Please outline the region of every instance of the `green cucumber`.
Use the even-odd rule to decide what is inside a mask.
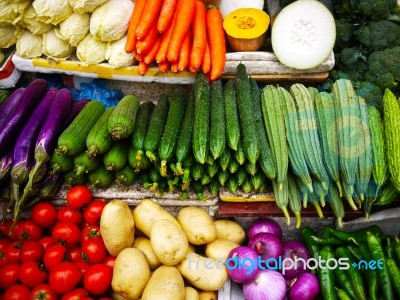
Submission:
[[[136,96],[132,95],[126,95],[119,101],[115,108],[112,112],[110,117],[108,121],[108,128],[109,132],[114,140],[118,140],[128,138],[133,134],[135,127],[137,113],[139,109],[140,105],[140,100]]]
[[[211,88],[210,92],[211,96],[211,107],[210,140],[210,151],[214,159],[217,159],[221,155],[225,148],[226,143],[225,128],[225,116],[224,99],[223,88],[221,79],[211,82]]]
[[[235,82],[233,79],[229,79],[225,85],[224,90],[224,99],[226,122],[226,136],[227,144],[231,149],[236,151],[240,140],[240,125],[237,106],[237,102],[235,90]]]
[[[120,141],[114,142],[114,143],[109,150],[105,153],[103,157],[103,161],[104,165],[108,171],[112,171],[114,172],[120,170],[125,167],[125,166],[128,162],[128,157],[129,145],[127,141],[123,140],[118,140]]]
[[[74,170],[77,176],[78,176],[84,173],[87,173],[95,171],[101,164],[102,160],[101,161],[101,157],[97,156],[95,158],[91,159],[87,153],[86,151],[82,151],[82,152],[74,157]]]
[[[144,142],[149,126],[151,118],[155,105],[152,101],[147,101],[140,105],[137,115],[136,125],[134,131],[132,135],[132,144],[134,148],[138,149],[136,156],[137,156],[136,160],[140,160],[144,155]]]
[[[88,174],[89,183],[91,188],[108,188],[113,183],[115,179],[115,175],[113,172],[107,171],[107,169],[102,165],[100,165],[95,171]]]
[[[130,164],[126,164],[124,168],[116,172],[115,173],[115,182],[119,185],[129,186],[133,185],[137,177],[137,174]]]

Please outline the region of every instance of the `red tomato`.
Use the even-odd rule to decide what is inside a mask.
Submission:
[[[51,246],[45,251],[43,259],[44,266],[50,271],[56,266],[61,263],[69,260],[68,253],[66,247],[62,245],[57,244],[52,246]]]
[[[81,225],[83,220],[83,218],[82,213],[71,207],[67,206],[63,206],[58,210],[57,214],[57,218],[58,222],[71,222],[77,225]]]
[[[81,236],[81,244],[82,244],[90,239],[95,238],[101,238],[100,227],[101,226],[95,225],[88,225],[82,229]]]
[[[71,249],[77,245],[79,243],[81,235],[80,231],[77,225],[73,223],[69,222],[63,222],[55,225],[52,231],[52,237],[59,243],[64,245],[68,248]]]
[[[21,284],[17,284],[10,286],[5,292],[3,298],[5,300],[24,300],[29,299],[30,294],[31,292],[28,287],[25,286]]]
[[[36,286],[32,291],[29,299],[32,300],[40,299],[41,300],[56,300],[58,299],[57,295],[53,292],[48,284],[43,284]]]
[[[19,272],[20,268],[20,264],[16,263],[9,263],[1,269],[0,270],[0,288],[6,289],[12,285],[17,283],[18,281]]]
[[[9,219],[7,219],[3,222],[0,222],[0,239],[8,238],[10,237],[9,232],[12,225],[13,221]]]
[[[91,225],[99,224],[100,219],[103,209],[106,205],[106,201],[97,199],[90,202],[88,206],[85,209],[83,213],[84,214],[84,218],[87,223]]]
[[[52,271],[50,272],[49,281],[50,286],[55,293],[60,294],[65,294],[69,292],[75,288],[80,281],[82,276],[81,272],[77,266],[73,263],[69,262],[63,262],[54,267]]]
[[[83,251],[82,253],[82,248],[78,246],[79,247],[72,248],[74,249],[69,250],[69,258],[71,262],[75,262],[80,261],[84,258],[82,258]]]
[[[75,209],[81,208],[82,207],[90,202],[92,198],[92,194],[90,189],[87,186],[83,185],[79,185],[72,188],[67,192],[66,199],[69,206]]]
[[[21,250],[24,242],[20,241],[14,241],[8,245],[4,252],[5,252],[5,256],[7,260],[10,264],[12,262],[17,262],[17,263],[21,261]]]
[[[62,296],[61,300],[80,300],[88,295],[87,291],[85,289],[81,288],[76,288],[66,294]]]
[[[0,251],[0,269],[4,267],[6,264],[7,266],[7,259],[5,255],[5,252],[4,251]]]
[[[4,239],[0,239],[0,251],[4,251],[6,248],[11,242],[11,240],[6,238]]]
[[[39,202],[32,208],[31,215],[31,219],[38,225],[44,228],[47,228],[52,226],[56,223],[57,219],[57,210],[54,205],[51,204],[47,202]]]
[[[11,220],[10,225],[10,226],[8,230],[9,232],[10,230],[9,235],[10,239],[14,241],[19,241],[20,239],[20,227],[24,220],[20,219],[22,220],[18,220],[12,230],[11,230],[12,223],[14,223]]]
[[[91,239],[87,241],[82,245],[83,257],[88,260],[90,264],[94,264],[101,263],[103,262],[107,255],[107,250],[102,239]]]
[[[108,267],[102,264],[93,264],[85,274],[83,282],[84,283],[84,287],[90,294],[95,295],[99,295],[103,294],[108,291],[111,287],[112,274],[112,270]]]
[[[51,246],[56,244],[56,242],[52,236],[46,236],[44,237],[43,237],[38,241],[42,246],[44,249],[45,250],[46,250]]]
[[[115,262],[116,257],[111,255],[108,255],[103,262],[103,264],[111,268],[112,270]]]
[[[44,249],[42,245],[39,242],[31,240],[28,240],[23,243],[21,250],[21,262],[25,262],[31,260],[38,262],[38,261],[42,260],[44,253]]]
[[[88,262],[84,261],[78,261],[74,262],[74,263],[80,270],[83,276],[85,274],[88,269],[89,269],[91,265]]]
[[[31,239],[32,240],[38,240],[42,237],[42,233],[43,229],[38,225],[31,220],[26,220],[21,223],[19,227],[19,233],[20,239],[25,240]]]
[[[45,269],[36,262],[32,261],[27,261],[21,265],[19,272],[19,280],[25,285],[31,288],[32,288],[40,284],[41,284],[45,283],[48,277],[48,274]]]

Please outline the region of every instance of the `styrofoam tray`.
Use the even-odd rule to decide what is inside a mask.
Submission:
[[[21,76],[21,71],[15,67],[15,66],[12,60],[13,52],[14,54],[15,49],[9,48],[11,49],[3,49],[4,55],[5,57],[3,63],[0,64],[0,88],[14,88]]]

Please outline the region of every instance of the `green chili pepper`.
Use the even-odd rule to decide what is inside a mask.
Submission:
[[[371,254],[371,258],[379,263],[379,262],[383,263],[382,268],[377,267],[377,277],[380,288],[383,294],[383,298],[389,300],[393,300],[394,298],[388,269],[386,263],[384,252],[381,244],[378,238],[371,232],[367,232],[367,240],[368,248]]]
[[[370,225],[372,226],[355,231],[351,232],[347,232],[335,229],[333,227],[330,229],[330,233],[334,236],[340,239],[345,242],[352,241],[353,241],[359,244],[361,243],[365,243],[367,239],[366,234],[368,232],[370,232],[374,234],[374,235],[378,237],[383,236],[383,234],[379,226],[375,225]]]
[[[396,255],[395,255],[397,263],[398,263],[399,266],[400,264],[400,240],[398,236],[396,234],[395,238],[395,242],[394,249]]]
[[[378,290],[377,273],[375,269],[369,268],[367,270],[368,289],[369,299],[372,300],[377,300],[378,294]],[[368,262],[371,261],[371,257],[367,244],[360,244],[359,249],[364,259],[364,260]]]
[[[328,269],[325,265],[324,268],[318,268],[318,276],[320,284],[321,289],[321,293],[324,300],[330,300],[337,299],[335,289],[334,278],[332,270]],[[327,261],[327,260],[335,258],[333,253],[329,248],[331,247],[327,246],[323,246],[325,247],[319,253],[321,260]]]
[[[354,298],[351,298],[343,289],[339,289],[336,291],[337,299],[342,300],[351,300]]]
[[[311,238],[317,243],[321,245],[325,245],[338,246],[346,244],[340,239],[336,237],[332,236],[328,238],[323,239],[316,236],[312,236]]]
[[[386,238],[387,245],[386,246],[385,250],[385,254],[387,258],[393,258],[394,260],[394,248],[391,242],[391,239],[390,238]]]
[[[365,289],[362,276],[359,270],[352,265],[355,264],[355,263],[350,253],[346,248],[342,247],[338,247],[336,250],[336,256],[342,258],[348,258],[348,262],[350,266],[350,267],[346,272],[346,273],[353,288],[354,292],[356,295],[358,300],[365,300],[367,299],[365,291]]]
[[[398,298],[400,298],[400,270],[395,261],[393,258],[388,258],[386,261],[386,265],[388,269],[391,281],[392,286],[394,291]]]
[[[363,259],[362,255],[358,248],[352,245],[348,245],[347,247],[346,245],[347,250],[348,250],[352,257],[357,263]]]
[[[355,294],[351,284],[348,277],[345,272],[338,267],[333,269],[334,278],[335,278],[340,288],[345,291],[349,298],[349,299],[358,300],[356,295]]]
[[[319,246],[312,237],[313,236],[315,235],[315,232],[311,227],[307,226],[301,230],[301,234],[310,253],[312,258],[317,259],[318,259],[319,253]]]

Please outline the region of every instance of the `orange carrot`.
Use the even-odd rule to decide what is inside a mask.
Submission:
[[[138,40],[141,40],[145,38],[150,31],[154,25],[154,23],[157,24],[157,20],[160,12],[161,7],[163,3],[163,0],[147,0],[146,5],[143,12],[138,26],[136,29],[136,36]]]
[[[181,71],[185,70],[187,67],[189,63],[189,59],[191,47],[192,36],[192,32],[189,30],[186,35],[181,47],[178,62],[178,70]]]
[[[168,48],[167,56],[168,60],[172,63],[177,61],[179,57],[179,52],[184,39],[187,32],[190,28],[191,24],[193,21],[196,10],[196,0],[178,0],[177,9],[177,14],[176,21]]]
[[[162,62],[158,63],[158,67],[159,71],[163,73],[167,72],[170,68],[170,63],[167,61]]]
[[[125,50],[127,53],[131,53],[135,51],[137,39],[136,38],[136,30],[140,21],[146,2],[146,0],[136,0],[136,1],[132,15],[130,21],[127,34],[127,41],[125,46]]]
[[[170,67],[170,68],[173,73],[177,73],[179,72],[178,67],[178,62],[174,62],[176,63],[172,63]]]
[[[204,2],[200,0],[196,0],[196,13],[194,19],[192,27],[193,39],[192,47],[190,59],[190,69],[192,72],[196,72],[199,70],[203,58],[206,45],[207,34],[206,29],[206,8]]]
[[[152,25],[154,25],[151,29],[150,31],[144,39],[137,42],[136,47],[136,52],[143,55],[146,55],[150,50],[153,46],[157,37],[158,33],[155,24]]]
[[[144,76],[146,73],[149,67],[149,65],[142,61],[140,61],[138,65],[138,71],[139,75]]]
[[[177,2],[179,1],[175,0],[164,0],[160,13],[157,24],[157,29],[159,33],[166,31],[173,18]]]
[[[134,56],[137,62],[138,61],[143,61],[143,57],[144,59],[143,55],[139,54],[135,52],[134,51]]]
[[[160,46],[161,40],[160,36],[158,36],[151,49],[145,56],[143,60],[146,64],[150,64],[154,61]]]
[[[211,62],[210,49],[208,41],[206,41],[206,47],[204,52],[204,56],[202,62],[201,68],[203,73],[206,74],[210,72],[211,68]]]
[[[174,26],[176,21],[176,12],[172,20],[172,24],[168,27],[167,31],[163,32],[162,34],[162,38],[160,47],[158,52],[156,58],[157,63],[164,62],[167,60],[167,53],[169,44],[173,31]]]
[[[225,66],[226,58],[226,45],[224,32],[223,25],[223,18],[221,13],[216,7],[212,7],[207,11],[206,18],[206,22],[208,41],[210,49],[211,63],[211,80],[213,81],[219,78],[222,74]]]

